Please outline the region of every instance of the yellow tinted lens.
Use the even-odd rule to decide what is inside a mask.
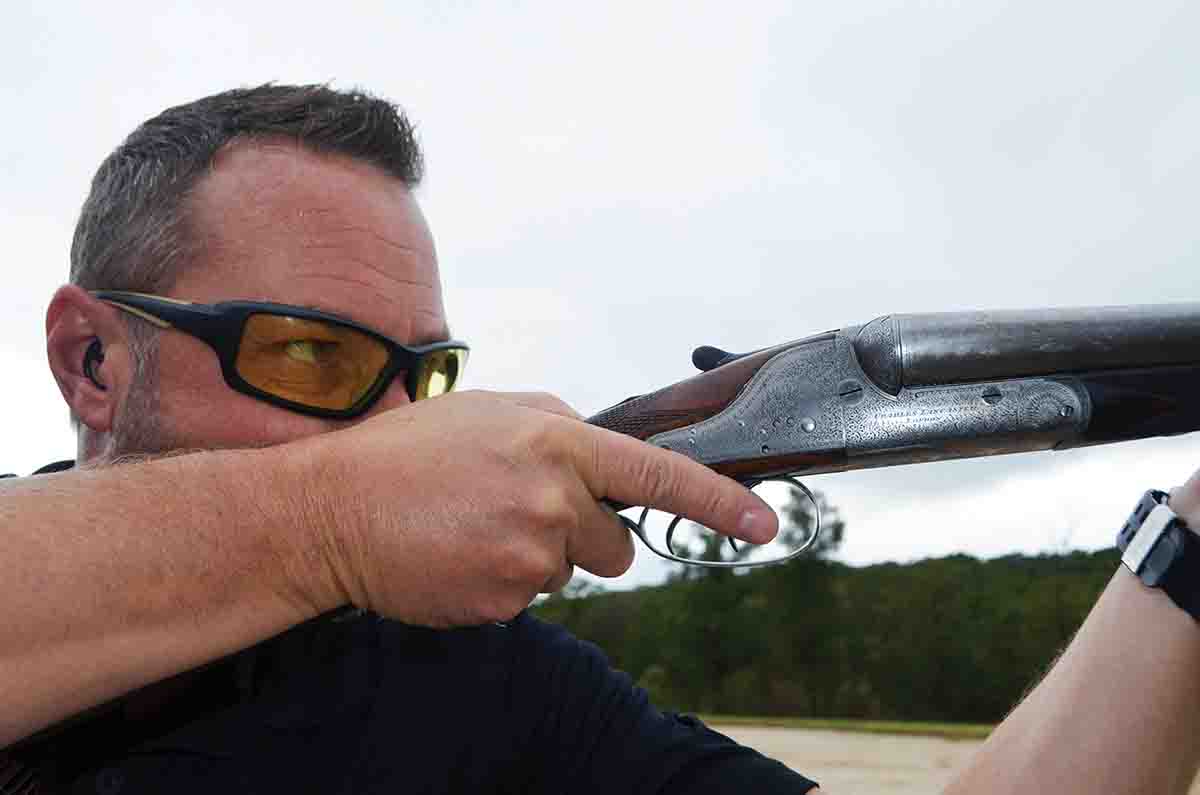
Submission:
[[[419,400],[447,393],[454,389],[465,367],[468,351],[460,348],[435,351],[424,355],[416,383],[414,399]]]
[[[379,340],[356,330],[322,321],[267,314],[250,315],[245,325],[236,361],[236,370],[244,380],[259,389],[290,401],[308,406],[336,410],[352,408],[374,385],[388,361],[388,350]]]

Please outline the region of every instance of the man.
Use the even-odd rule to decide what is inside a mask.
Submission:
[[[584,424],[569,407],[547,395],[463,393],[424,400],[452,386],[464,354],[446,328],[433,243],[411,191],[420,180],[420,157],[406,121],[386,102],[318,87],[269,86],[223,94],[167,111],[139,128],[99,169],[76,230],[70,285],[57,291],[46,315],[50,364],[79,428],[78,466],[0,485],[0,747],[9,746],[0,779],[7,791],[588,792],[807,792],[813,783],[685,718],[659,712],[594,650],[521,612],[535,593],[561,588],[576,564],[603,576],[624,572],[633,556],[629,535],[599,500],[659,506],[756,543],[777,529],[771,509],[741,487],[677,455]],[[1183,792],[1195,768],[1200,712],[1200,629],[1164,595],[1121,571],[1053,673],[993,736],[955,792]],[[1200,528],[1200,480],[1173,494],[1175,512]]]

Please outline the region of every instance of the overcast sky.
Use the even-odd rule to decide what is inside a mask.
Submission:
[[[362,86],[399,102],[417,123],[427,155],[428,178],[419,195],[435,231],[454,333],[473,344],[469,386],[553,391],[585,413],[690,375],[691,347],[707,343],[735,350],[755,348],[891,313],[1195,300],[1200,254],[1200,4],[1182,2],[752,2],[340,3],[329,5],[158,1],[142,3],[7,3],[0,38],[4,122],[0,129],[0,222],[7,284],[0,349],[7,416],[0,470],[23,472],[75,452],[64,408],[44,362],[43,317],[50,293],[65,279],[71,229],[95,166],[135,125],[164,108],[230,87],[276,81]],[[981,555],[1106,546],[1143,489],[1173,486],[1200,465],[1198,438],[1184,437],[1078,451],[926,465],[813,478],[849,522],[842,558],[854,564],[960,552]],[[617,585],[654,581],[665,569],[641,552],[634,571]]]

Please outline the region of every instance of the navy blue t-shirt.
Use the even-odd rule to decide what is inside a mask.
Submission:
[[[447,793],[534,795],[635,795],[639,793],[806,793],[816,784],[688,717],[657,711],[625,673],[615,671],[596,647],[524,612],[506,625],[431,631],[352,610],[308,622],[229,658],[147,689],[65,729],[14,747],[13,756],[40,772],[46,790],[76,793],[353,793],[357,795]]]

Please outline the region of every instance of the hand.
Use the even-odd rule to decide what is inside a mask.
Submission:
[[[1194,530],[1200,531],[1200,471],[1196,471],[1184,485],[1171,490],[1169,504],[1171,508],[1188,526]]]
[[[318,571],[309,574],[309,598],[328,605],[350,602],[405,622],[433,626],[470,625],[509,619],[525,608],[537,593],[558,590],[570,579],[574,564],[603,577],[626,572],[633,559],[632,537],[616,516],[597,502],[602,498],[675,512],[726,534],[754,543],[766,543],[778,530],[774,510],[743,486],[680,455],[587,423],[552,395],[464,392],[420,402],[383,413],[350,428],[307,439],[295,445],[306,460],[307,527],[315,531]]]

